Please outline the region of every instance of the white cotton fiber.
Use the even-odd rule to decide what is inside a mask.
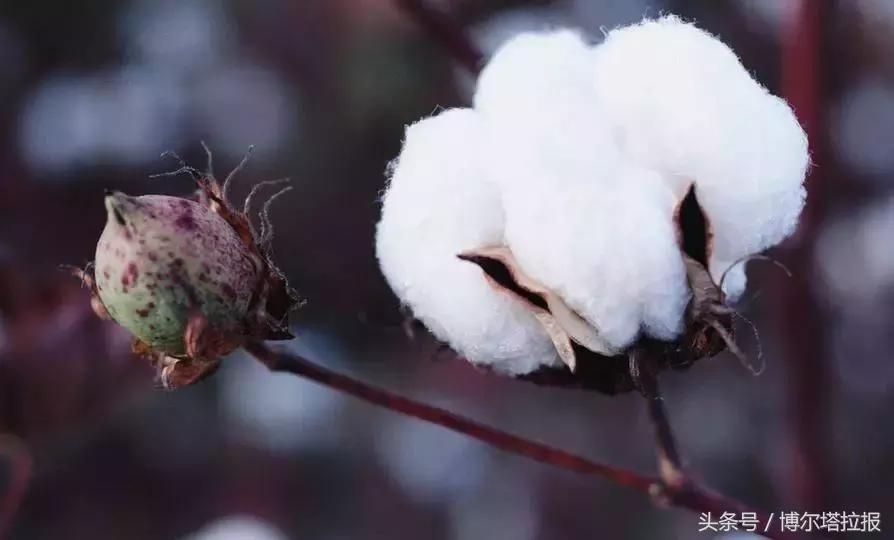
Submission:
[[[709,267],[716,282],[733,262],[778,243],[794,229],[804,201],[803,181],[808,161],[806,137],[788,106],[753,80],[728,46],[690,24],[668,17],[612,31],[601,45],[588,45],[577,33],[565,30],[517,35],[495,53],[479,78],[473,109],[450,110],[411,126],[386,194],[377,235],[377,249],[383,272],[398,296],[433,333],[471,360],[513,374],[527,373],[543,365],[560,366],[547,335],[519,299],[493,291],[479,267],[455,258],[461,252],[500,245],[509,246],[521,271],[549,289],[598,330],[606,348],[622,352],[642,334],[670,341],[681,333],[690,292],[676,232],[675,210],[692,184],[715,234]],[[745,288],[745,274],[739,264],[728,276],[724,289],[734,298]]]
[[[733,262],[778,243],[793,231],[804,202],[803,182],[808,164],[807,138],[787,104],[754,81],[730,48],[706,32],[673,16],[611,31],[601,45],[593,49],[595,86],[601,102],[622,144],[622,149],[633,159],[662,173],[680,198],[691,182],[695,182],[697,195],[710,220],[715,234],[710,270],[716,281]],[[725,290],[735,297],[744,289],[744,275],[740,268],[727,279]]]
[[[519,186],[504,190],[507,243],[528,275],[554,290],[576,311],[597,328],[609,347],[620,351],[633,342],[642,326],[654,337],[672,339],[682,330],[682,316],[689,297],[685,271],[676,243],[670,207],[671,194],[655,174],[630,165],[620,166],[612,172],[612,183],[602,183],[583,169],[551,182],[538,182],[539,173],[551,167],[549,163],[523,159],[530,176],[524,179],[518,175]]]
[[[527,274],[559,294],[571,307],[598,329],[609,349],[621,350],[631,343],[644,325],[650,335],[670,340],[682,328],[682,316],[688,297],[685,273],[675,240],[672,218],[675,197],[656,174],[620,159],[619,149],[596,94],[592,74],[591,49],[573,31],[522,35],[508,42],[489,63],[480,79],[474,103],[486,124],[489,175],[499,184],[506,217],[506,242]]]
[[[514,194],[519,186],[530,184],[543,187],[550,192],[575,183],[602,185],[615,182],[610,178],[620,165],[620,153],[611,128],[605,121],[606,116],[596,99],[590,66],[591,50],[577,33],[564,30],[539,34],[524,34],[511,40],[499,50],[482,72],[475,97],[475,106],[483,121],[488,157],[485,164],[489,174],[498,182],[504,197]]]
[[[485,158],[481,141],[481,124],[476,112],[468,109],[453,109],[421,121],[408,128],[403,149],[393,169],[391,180],[383,198],[382,217],[377,230],[377,253],[383,273],[396,294],[433,333],[471,361],[511,374],[524,374],[544,365],[559,365],[558,357],[546,333],[521,301],[492,289],[481,269],[472,263],[457,259],[457,254],[474,249],[503,244],[503,214],[496,186],[483,173],[482,162]]]
[[[488,152],[496,152],[487,163],[492,169],[515,165],[517,145],[525,145],[526,149],[553,160],[553,165],[570,168],[571,173],[590,168],[595,175],[599,169],[608,170],[616,166],[618,150],[594,91],[591,63],[592,51],[579,34],[568,30],[554,32],[522,34],[508,41],[494,56],[482,72],[474,98],[475,109],[481,114],[492,147]],[[565,177],[565,171],[553,169],[549,172],[558,177]]]

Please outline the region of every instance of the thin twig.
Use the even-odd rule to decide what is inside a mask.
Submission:
[[[244,348],[272,371],[292,373],[382,407],[462,433],[503,450],[579,473],[601,476],[623,486],[645,492],[658,480],[649,478],[632,471],[595,463],[587,459],[495,429],[440,408],[420,403],[327,369],[304,358],[283,350],[274,350],[262,343],[250,343]]]
[[[440,11],[430,4],[430,0],[395,0],[396,5],[412,19],[450,54],[452,58],[472,74],[477,75],[481,70],[484,64],[484,55],[481,51],[471,40],[463,28],[447,13]]]
[[[631,470],[599,463],[538,442],[517,436],[440,408],[424,404],[327,369],[291,352],[280,349],[275,350],[260,342],[250,342],[244,348],[273,372],[285,372],[300,376],[378,406],[452,430],[507,452],[577,473],[600,477],[613,483],[650,496],[661,503],[698,512],[709,512],[718,517],[724,512],[753,512],[766,522],[763,514],[750,509],[743,503],[709,490],[683,475],[684,482],[668,482],[662,470],[662,478],[649,477]],[[669,461],[680,466],[663,405],[660,400],[650,410],[661,426],[662,447]],[[794,535],[771,531],[763,534],[770,538],[789,538]]]
[[[4,538],[8,532],[14,517],[23,499],[30,480],[33,465],[31,455],[19,438],[9,435],[1,435],[0,440],[0,457],[4,458],[7,463],[9,474],[9,482],[4,495],[0,502],[0,538]]]
[[[661,483],[653,487],[652,494],[658,502],[668,506],[677,506],[710,513],[715,521],[725,512],[734,512],[738,517],[745,513],[754,513],[761,530],[772,528],[772,516],[752,509],[740,501],[725,496],[697,483],[687,472],[683,465],[658,383],[657,372],[649,363],[649,358],[637,357],[639,379],[647,404],[647,409],[654,432],[658,465]],[[805,535],[792,533],[767,530],[761,534],[770,538],[799,538]]]
[[[660,477],[666,486],[681,487],[686,483],[686,477],[664,404],[664,400],[658,384],[657,374],[648,365],[644,366],[640,365],[638,370],[640,383],[647,403],[648,414],[654,428]],[[637,352],[631,352],[637,355],[642,354]]]

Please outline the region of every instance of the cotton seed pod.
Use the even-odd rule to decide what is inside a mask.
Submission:
[[[97,245],[95,262],[77,273],[93,293],[92,305],[99,316],[112,319],[135,335],[134,351],[150,360],[157,369],[160,382],[167,388],[176,388],[197,382],[215,371],[222,356],[251,340],[289,339],[288,314],[297,304],[296,295],[271,260],[272,227],[268,215],[270,202],[289,187],[268,199],[260,215],[260,230],[256,229],[248,217],[252,198],[260,187],[280,182],[263,182],[255,186],[241,211],[231,206],[225,196],[232,172],[222,187],[211,174],[209,153],[209,172],[203,173],[185,165],[175,173],[186,172],[192,175],[199,187],[196,199],[190,199],[161,195],[129,196],[119,192],[106,193],[107,223]]]

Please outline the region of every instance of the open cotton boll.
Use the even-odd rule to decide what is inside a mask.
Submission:
[[[504,219],[499,194],[495,185],[487,180],[482,166],[481,125],[477,113],[468,109],[453,109],[421,121],[408,128],[403,149],[394,167],[389,186],[383,197],[382,217],[377,229],[376,249],[382,271],[395,293],[435,335],[471,361],[513,375],[526,374],[540,367],[561,365],[547,334],[521,301],[493,289],[478,266],[457,258],[457,254],[475,249],[503,244]]]
[[[613,183],[598,182],[586,168],[575,171],[522,153],[509,176],[517,181],[513,187],[503,185],[507,243],[526,273],[558,294],[572,308],[597,329],[607,348],[620,352],[636,340],[642,327],[652,337],[669,340],[679,336],[689,295],[685,270],[676,241],[672,213],[672,194],[656,174],[630,164],[619,164],[611,173]],[[562,176],[549,175],[555,169],[563,169]]]
[[[610,31],[602,45],[593,49],[594,81],[599,100],[610,118],[623,151],[637,161],[660,171],[680,199],[693,181],[696,185],[696,194],[713,228],[714,242],[710,270],[716,281],[734,261],[777,244],[794,230],[805,199],[803,183],[808,163],[807,138],[787,104],[754,81],[731,49],[713,36],[672,16]],[[731,273],[725,284],[726,293],[736,297],[745,288],[744,274],[740,268]]]

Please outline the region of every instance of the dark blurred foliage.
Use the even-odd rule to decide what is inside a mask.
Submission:
[[[0,457],[11,440],[25,442],[35,463],[30,485],[11,530],[13,539],[184,538],[456,539],[699,538],[696,515],[658,509],[640,495],[504,454],[435,427],[382,411],[286,375],[274,375],[236,353],[210,381],[172,394],[153,389],[151,370],[131,356],[125,332],[92,318],[85,292],[57,266],[88,262],[103,224],[102,191],[187,193],[188,178],[148,180],[148,175],[176,167],[158,155],[169,148],[202,165],[201,139],[214,149],[218,171],[234,166],[251,143],[257,151],[237,190],[242,196],[253,181],[291,175],[297,187],[274,208],[277,258],[308,303],[295,317],[296,349],[323,364],[534,438],[611,463],[647,470],[654,467],[649,429],[640,399],[546,389],[482,374],[442,353],[424,334],[408,342],[398,306],[377,270],[372,243],[384,168],[399,150],[404,126],[439,107],[468,104],[473,80],[387,0],[145,0],[72,2],[3,0],[0,10],[0,427]],[[776,512],[819,502],[822,510],[882,511],[882,530],[889,530],[894,443],[889,414],[894,404],[894,241],[894,1],[806,2],[808,9],[823,7],[816,50],[820,71],[816,80],[799,80],[801,57],[784,55],[797,0],[662,0],[472,1],[444,2],[487,54],[514,31],[560,25],[578,26],[599,40],[600,30],[663,12],[679,13],[722,37],[739,53],[748,69],[777,94],[802,81],[817,99],[809,224],[776,254],[798,269],[799,302],[788,302],[790,287],[769,269],[755,267],[746,312],[759,326],[769,368],[756,379],[725,354],[667,378],[666,390],[673,423],[691,468],[724,492]],[[816,357],[794,362],[797,351],[814,351]],[[3,468],[1,488],[16,470]],[[806,474],[808,495],[797,487]],[[811,329],[795,342],[798,327]]]

